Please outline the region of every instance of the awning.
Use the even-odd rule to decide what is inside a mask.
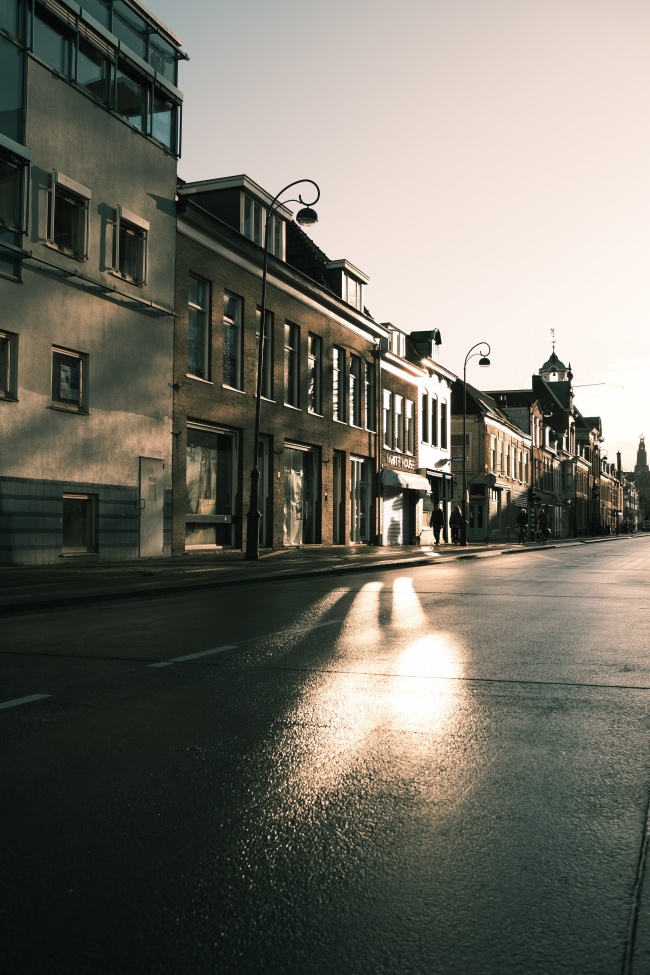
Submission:
[[[431,492],[431,487],[427,478],[418,474],[401,470],[397,470],[389,468],[383,468],[381,475],[381,482],[386,485],[400,487],[413,490]]]

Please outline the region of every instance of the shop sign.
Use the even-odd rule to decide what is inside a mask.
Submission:
[[[416,469],[416,462],[414,458],[405,458],[398,455],[388,454],[386,460],[387,467],[400,468],[404,470],[415,471]]]

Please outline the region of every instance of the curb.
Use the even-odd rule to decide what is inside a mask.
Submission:
[[[389,571],[407,567],[431,567],[456,561],[467,561],[567,547],[583,544],[596,544],[627,536],[607,536],[602,538],[587,538],[564,540],[543,545],[532,544],[500,549],[480,549],[466,553],[457,552],[439,553],[435,560],[425,555],[399,559],[389,559],[367,563],[361,562],[348,565],[328,565],[297,569],[274,568],[263,574],[220,577],[190,581],[181,579],[162,582],[146,582],[123,587],[89,590],[82,592],[47,596],[19,595],[0,599],[0,616],[58,609],[63,610],[77,608],[80,604],[108,602],[145,597],[152,598],[185,591],[199,591],[222,587],[239,586],[301,579],[308,577],[344,576],[353,573]]]

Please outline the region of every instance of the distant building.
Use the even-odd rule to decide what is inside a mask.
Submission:
[[[634,479],[638,493],[639,515],[642,527],[646,528],[650,527],[650,469],[648,465],[648,460],[645,442],[645,436],[641,434],[638,448],[636,462],[634,470]]]

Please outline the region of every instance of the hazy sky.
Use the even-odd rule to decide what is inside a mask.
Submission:
[[[331,259],[346,258],[370,277],[364,301],[374,318],[408,331],[438,327],[442,332],[441,362],[461,376],[466,353],[474,343],[485,339],[492,347],[490,370],[479,370],[475,359],[468,365],[468,380],[481,388],[524,388],[551,352],[551,329],[555,329],[557,355],[573,367],[577,407],[586,415],[600,414],[610,461],[621,449],[624,467],[633,468],[640,432],[650,435],[650,353],[647,336],[650,313],[650,2],[639,0],[337,0],[315,5],[294,0],[188,0],[148,0],[147,6],[180,38],[191,60],[181,65],[180,86],[185,95],[183,153],[178,173],[189,181],[245,173],[273,194],[295,178],[308,177],[320,184],[319,223],[310,234]]]

